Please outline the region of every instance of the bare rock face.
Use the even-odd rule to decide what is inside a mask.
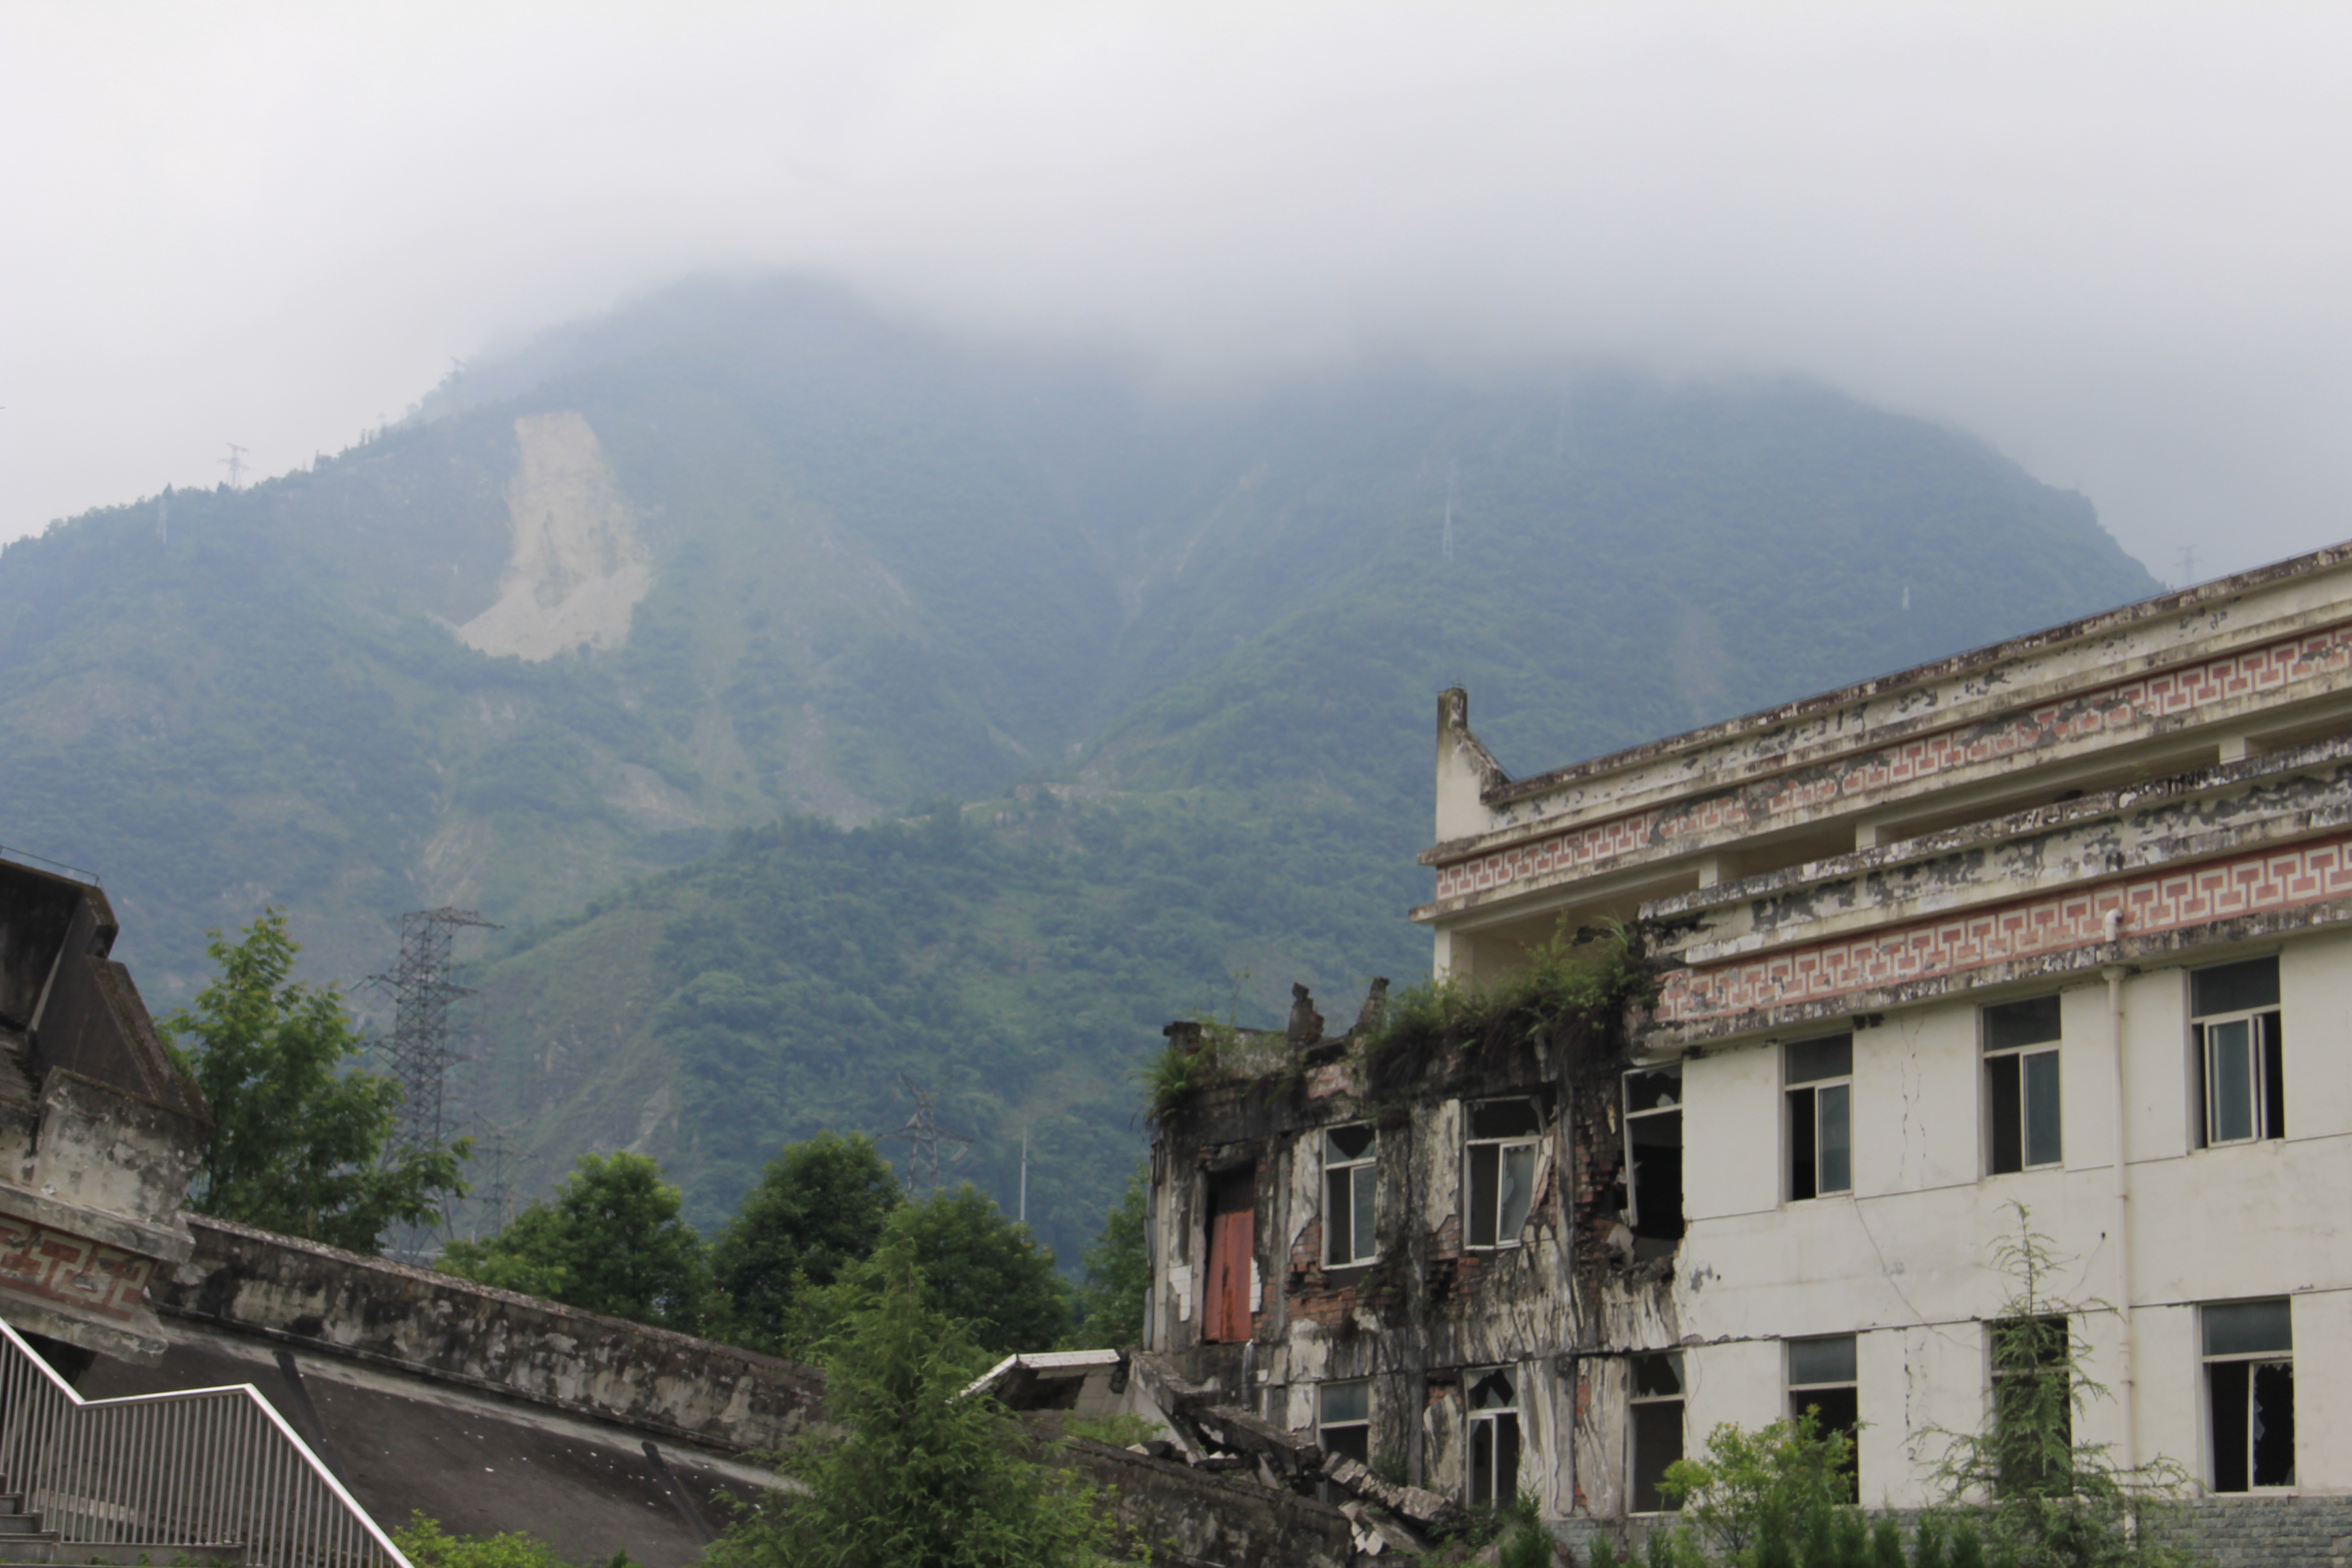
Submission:
[[[582,647],[604,648],[618,646],[627,636],[633,610],[653,584],[653,564],[594,431],[576,410],[520,416],[516,421],[518,468],[507,489],[513,543],[496,603],[456,630],[460,639],[481,652],[541,661]]]

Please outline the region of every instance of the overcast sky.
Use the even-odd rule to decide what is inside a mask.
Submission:
[[[0,539],[92,506],[219,479],[228,441],[274,474],[398,415],[462,356],[699,269],[814,265],[913,308],[998,331],[1129,342],[1191,379],[1293,367],[1370,344],[1463,361],[1561,350],[1632,357],[1678,372],[1794,371],[1977,431],[2052,482],[2085,490],[2123,543],[2168,580],[2237,568],[2352,535],[2352,5],[1235,5],[881,7],[699,5],[128,5],[9,0],[0,16]]]

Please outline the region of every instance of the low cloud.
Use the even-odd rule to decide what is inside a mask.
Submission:
[[[1459,363],[1599,353],[1693,372],[1793,370],[1979,432],[2053,482],[2084,489],[2122,540],[2164,577],[2231,569],[2335,540],[2352,491],[2337,450],[2352,407],[2352,215],[2336,196],[2352,113],[2339,80],[2352,13],[2326,7],[1528,5],[1475,6],[610,7],[17,7],[0,18],[0,188],[16,226],[0,342],[0,538],[170,483],[212,483],[231,440],[278,472],[397,415],[462,355],[698,269],[810,266],[973,331],[1125,345],[1185,382],[1290,371],[1370,347]]]

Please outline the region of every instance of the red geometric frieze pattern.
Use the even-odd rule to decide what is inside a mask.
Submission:
[[[1882,929],[1867,935],[1795,947],[1754,958],[1692,967],[1665,978],[1655,1014],[1661,1022],[1685,1022],[1823,1000],[2074,949],[2105,940],[2104,918],[2111,909],[2124,910],[2124,931],[2136,936],[2352,895],[2352,835],[2189,866],[2168,868],[1957,915]]]
[[[2091,689],[2001,720],[1930,732],[1841,762],[1791,771],[1756,785],[1674,808],[1646,810],[1565,831],[1439,868],[1435,897],[1438,900],[1489,890],[1524,879],[1599,864],[1637,848],[1734,826],[1761,829],[1781,815],[1856,797],[2051,743],[2139,727],[2187,711],[2352,668],[2352,638],[2341,626],[2310,632],[2195,665],[2181,667]]]
[[[59,1303],[127,1321],[142,1310],[152,1260],[94,1240],[43,1227],[12,1215],[0,1215],[0,1296],[12,1292]]]

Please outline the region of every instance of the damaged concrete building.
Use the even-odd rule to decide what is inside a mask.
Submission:
[[[2127,1464],[2169,1457],[2198,1481],[2209,1526],[2260,1535],[2266,1519],[2339,1513],[2352,1479],[2352,1241],[2339,1224],[2352,1166],[2352,548],[2336,548],[1557,771],[1514,780],[1473,734],[1464,692],[1439,701],[1433,900],[1418,910],[1452,995],[1499,994],[1581,935],[1630,952],[1640,980],[1585,1014],[1406,1042],[1378,1010],[1330,1039],[1304,998],[1288,1031],[1251,1034],[1173,1026],[1154,1140],[1149,1351],[1267,1422],[1399,1483],[1472,1504],[1530,1493],[1552,1521],[1625,1521],[1664,1510],[1660,1473],[1722,1422],[1754,1427],[1804,1407],[1857,1434],[1856,1492],[1872,1506],[1928,1501],[1937,1429],[1979,1429],[1997,1378],[1988,1334],[2011,1289],[1990,1258],[2024,1205],[2062,1258],[2078,1354],[2115,1397],[2088,1406],[2078,1434]]]

